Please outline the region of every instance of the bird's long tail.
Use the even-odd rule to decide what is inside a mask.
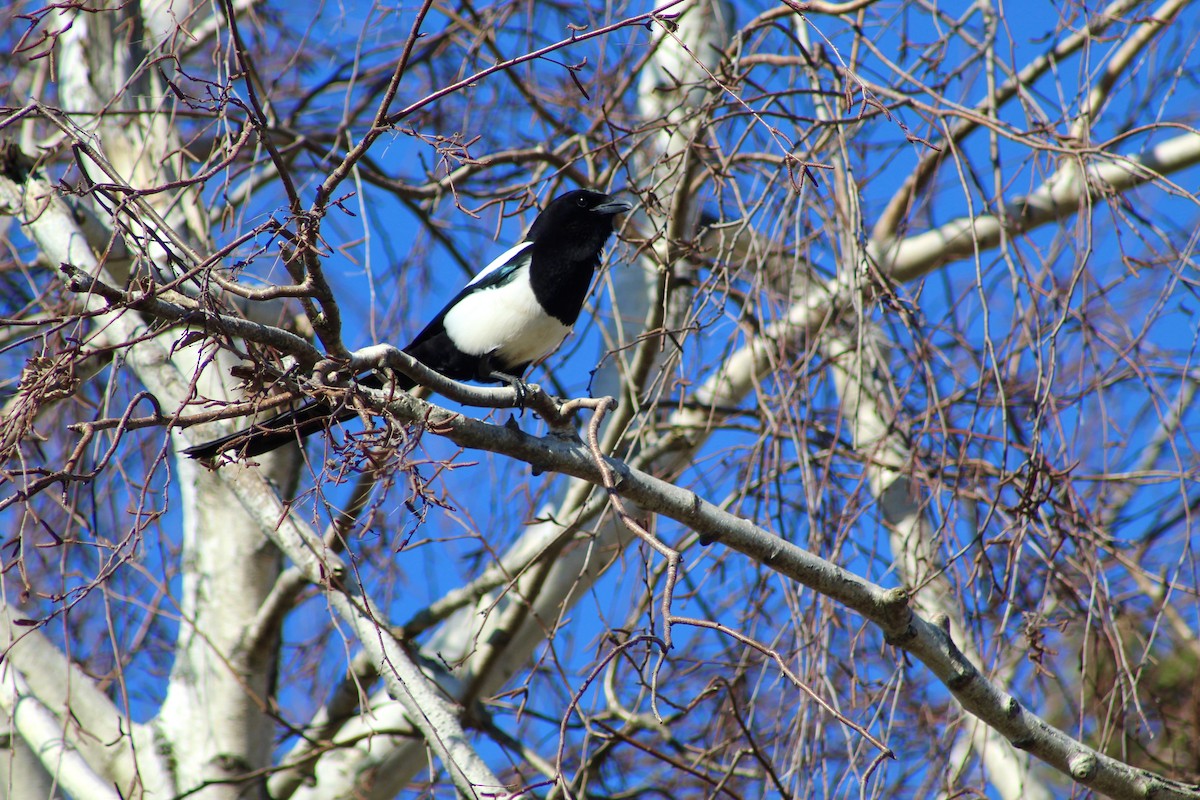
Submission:
[[[267,453],[315,433],[325,430],[332,424],[353,418],[357,414],[353,408],[343,406],[336,409],[324,401],[312,401],[297,409],[279,414],[223,437],[188,448],[183,451],[189,457],[199,460],[211,460],[225,452],[231,452],[240,457],[249,458]],[[359,379],[360,385],[372,388],[383,388],[383,382],[376,374],[369,374]],[[395,384],[398,390],[405,391],[413,387],[415,383],[403,375],[396,375]]]

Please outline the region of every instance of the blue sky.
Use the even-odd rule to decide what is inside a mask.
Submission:
[[[1194,203],[1148,187],[1133,194],[1127,204],[1097,210],[1085,255],[1076,242],[1084,217],[1019,238],[1005,255],[989,251],[897,289],[897,304],[872,309],[872,317],[895,344],[895,382],[906,389],[900,412],[914,418],[958,387],[976,387],[982,402],[948,407],[948,426],[975,436],[948,436],[935,425],[918,425],[914,448],[929,461],[979,458],[1018,470],[1028,457],[1009,439],[1005,417],[987,401],[987,375],[1001,371],[1014,382],[1008,412],[1033,425],[1050,402],[1069,401],[1082,374],[1111,373],[1111,390],[1056,409],[1058,423],[1038,427],[1041,454],[1084,475],[1128,468],[1172,397],[1174,373],[1123,374],[1130,353],[1167,363],[1196,358],[1196,299],[1186,266],[1135,263],[1159,243],[1138,241],[1139,215],[1188,254],[1196,217]],[[481,266],[521,236],[534,211],[514,216],[516,203],[482,209],[477,219],[443,202],[434,215],[449,247],[437,243],[408,207],[378,188],[350,181],[322,229],[330,252],[325,264],[345,313],[347,344],[401,343],[452,295],[475,263]],[[431,462],[416,470],[446,502],[411,514],[402,484],[379,500],[380,524],[354,535],[351,547],[398,621],[473,576],[492,551],[501,551],[562,482],[553,476],[529,477],[527,466],[481,453],[463,453],[427,434],[419,454],[433,462],[453,455],[457,469],[440,473]],[[116,637],[127,643],[146,635],[148,614],[163,611],[139,655],[122,668],[135,718],[145,719],[158,708],[174,627],[159,578],[177,558],[178,505],[167,460],[152,468],[146,505],[163,516],[149,529],[133,531],[138,495],[115,480],[87,504],[113,546],[136,547],[137,558],[84,603],[117,602]],[[820,509],[809,508],[799,465],[737,503],[738,511],[882,584],[895,585],[885,532],[858,487],[862,470],[851,461],[814,467],[824,479]],[[554,137],[500,74],[420,114],[378,143],[370,155],[391,175],[414,177],[439,167],[433,134],[470,141],[472,158]],[[930,101],[920,84],[944,79],[941,94],[966,106],[982,97],[981,65],[963,45],[939,46],[949,22],[897,10],[895,18],[870,17],[865,31],[879,50],[855,50],[853,30],[830,18],[812,16],[813,36],[871,80],[889,74],[884,58],[903,63],[916,79],[908,88],[919,103]],[[741,598],[767,594],[761,629],[806,634],[817,610],[842,628],[829,639],[847,652],[874,653],[884,646],[860,621],[715,548],[687,551],[687,578],[704,588],[693,597],[681,592],[677,613],[740,621]],[[735,192],[761,204],[750,219],[756,229],[823,274],[832,274],[839,256],[827,220],[833,213],[828,171],[797,195],[781,188],[782,174],[748,168],[702,198],[709,212],[736,219]],[[1006,200],[1034,190],[1058,164],[1052,154],[1030,159],[1028,145],[1016,137],[975,135],[964,144],[964,174],[945,168],[930,201],[910,219],[912,233],[993,204],[998,194],[986,155],[995,146]],[[283,12],[297,30],[297,41],[267,41],[268,46],[296,46],[301,33],[329,55],[324,70],[276,76],[280,84],[348,74],[349,40],[361,40],[364,65],[393,60],[413,17],[414,6],[379,8],[349,1],[310,15],[297,5]],[[859,105],[867,117],[848,144],[868,228],[926,148],[905,136],[936,140],[935,119],[902,103],[889,119]],[[750,294],[754,318],[767,322],[787,304],[780,288],[735,265],[717,265],[699,275],[716,287],[696,318],[702,329],[688,338],[680,377],[704,376],[742,338],[737,293]],[[757,482],[775,461],[798,462],[821,448],[784,435],[770,460],[764,453],[762,424],[751,399],[735,429],[715,435],[681,480],[716,501]],[[647,593],[641,564],[656,558],[629,553],[627,569],[613,571],[576,607],[554,646],[574,687],[594,664],[601,633],[627,625]],[[550,84],[564,79],[564,63],[588,62],[578,76],[592,98],[560,110],[561,123],[585,127],[597,105],[621,105],[605,91],[647,47],[648,31],[632,27],[519,68],[522,81]],[[1067,131],[1059,106],[1072,113],[1111,44],[1103,41],[1062,63],[1000,116],[1003,121],[1042,140]],[[770,101],[755,89],[786,89],[793,71],[762,68],[740,97],[795,145],[795,155],[821,162],[828,153],[809,151],[823,129],[810,123],[813,99],[802,92]],[[1009,63],[1022,64],[1045,49],[1064,21],[1076,24],[1072,6],[1007,2],[999,51]],[[1117,98],[1092,133],[1101,143],[1155,117],[1195,123],[1195,70],[1180,69],[1174,83],[1157,91],[1153,113]],[[613,8],[601,5],[506,18],[501,42],[506,56],[564,37],[565,21],[596,27],[612,18]],[[556,379],[571,393],[584,392],[603,349],[595,326],[586,321],[550,364]],[[777,397],[827,437],[839,433],[828,374],[818,360],[808,369],[799,398]],[[1035,596],[1052,573],[1033,567],[1023,587],[969,577],[974,561],[963,560],[956,578],[975,591],[963,600],[982,611]],[[1160,523],[1153,509],[1172,507],[1189,488],[1166,482],[1138,492],[1114,532],[1131,543]],[[288,620],[284,661],[289,667],[330,636],[325,601],[314,596]],[[316,679],[317,694],[285,668],[297,688],[284,691],[290,721],[300,722],[344,668],[345,650],[337,642],[326,648]],[[975,515],[949,489],[934,497],[949,552],[970,546],[989,497]],[[712,131],[723,143],[746,137],[745,150],[777,151],[779,140],[730,101]],[[63,589],[88,586],[110,551],[81,546],[60,565]],[[993,529],[1031,542],[1024,555],[1058,546],[1054,556],[1088,558],[1069,540],[1055,544],[1028,519]],[[292,123],[317,131],[340,115],[345,95],[330,91],[297,114]],[[720,660],[732,645],[708,633],[681,633],[675,670],[692,654]],[[904,676],[866,665],[858,680],[884,700]],[[284,208],[276,187],[266,186],[244,213],[252,223]],[[1031,305],[1047,320],[1062,319],[1027,340],[1009,322]],[[1031,397],[1018,378],[1057,358],[1050,390]],[[778,28],[756,35],[750,46],[764,52],[794,52],[792,37]],[[414,68],[398,102],[406,103],[446,76]],[[1132,82],[1146,81],[1188,28],[1146,55]],[[1195,463],[1196,412],[1190,414],[1178,452],[1163,459]],[[1173,540],[1144,564],[1173,569],[1187,541]],[[1172,132],[1130,134],[1114,149],[1132,153]],[[471,115],[472,107],[497,102],[508,114],[491,125]],[[46,629],[61,640],[77,636],[70,614]],[[626,242],[614,246],[609,269],[624,269],[633,249]],[[934,700],[946,698],[927,674],[907,672]],[[998,489],[1002,516],[1019,502],[1016,488]],[[6,526],[36,530],[37,521],[6,511]],[[746,3],[736,6],[741,23],[769,6]],[[671,522],[656,529],[670,543],[686,535]],[[278,271],[270,254],[255,257],[251,270]],[[434,14],[426,25],[434,45],[445,18]],[[550,697],[563,686],[543,676],[534,681]],[[1065,500],[1050,497],[1044,515],[1064,514]],[[544,175],[531,189],[545,203],[551,190]],[[1044,685],[1031,679],[1025,700],[1038,702]],[[1070,498],[1084,506],[1110,489],[1097,480],[1093,497]],[[608,314],[610,298],[594,294],[596,314]],[[1172,288],[1156,276],[1174,268],[1180,277]],[[1023,619],[1013,614],[1004,633],[1015,637]],[[548,721],[537,729],[554,742],[558,727]],[[136,440],[162,442],[164,433],[150,429]],[[883,718],[874,731],[902,738]],[[346,484],[322,488],[337,503]],[[1088,256],[1082,280],[1072,280],[1082,255]],[[302,504],[300,514],[322,523],[321,514]],[[1174,177],[1194,189],[1197,171]],[[54,563],[58,550],[28,554]],[[106,372],[95,383],[129,381]],[[1000,565],[1008,552],[1003,542],[993,552]],[[1105,577],[1120,585],[1126,577],[1117,569]],[[125,399],[138,387],[130,384],[113,395]],[[761,679],[775,682],[779,675],[767,666]],[[631,144],[613,127],[618,149]],[[130,454],[130,474],[145,470]],[[365,81],[350,97],[370,95]],[[528,413],[521,426],[539,428]]]

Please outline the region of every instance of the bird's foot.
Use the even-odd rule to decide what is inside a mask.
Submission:
[[[526,406],[527,401],[532,393],[529,384],[519,377],[498,371],[494,371],[489,375],[489,379],[496,382],[504,383],[513,389],[516,394],[516,398],[515,407],[523,410]]]

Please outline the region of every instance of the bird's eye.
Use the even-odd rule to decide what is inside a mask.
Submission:
[[[577,197],[577,205],[582,208],[587,208],[587,198],[583,196]]]

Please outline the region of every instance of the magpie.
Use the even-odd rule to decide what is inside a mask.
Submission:
[[[502,382],[518,387],[528,366],[555,351],[570,331],[579,316],[604,247],[613,232],[614,216],[631,209],[630,203],[596,191],[576,190],[555,197],[536,218],[523,241],[503,253],[476,275],[403,350],[425,365],[450,378],[461,381]],[[346,420],[356,415],[351,408],[335,409],[324,401],[312,401],[296,410],[286,412],[219,439],[188,448],[183,452],[195,459],[210,460],[229,450],[248,458],[260,455],[327,427],[331,420]],[[417,383],[401,373],[393,381],[400,390],[409,390]],[[384,384],[372,374],[361,382],[379,388]]]

